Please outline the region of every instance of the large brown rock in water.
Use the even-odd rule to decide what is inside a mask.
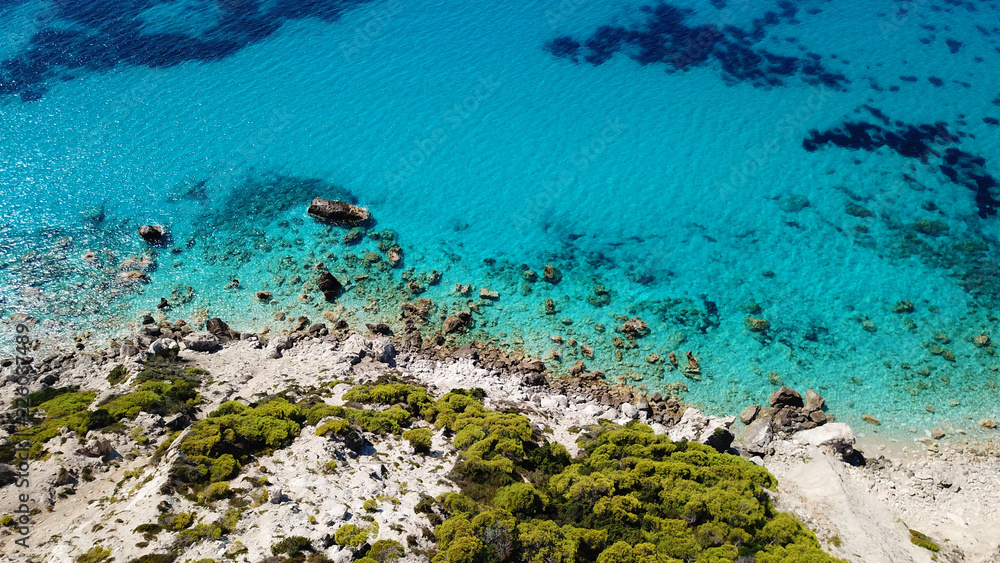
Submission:
[[[317,219],[326,222],[343,225],[356,225],[365,223],[369,221],[371,217],[370,213],[367,209],[360,207],[341,201],[329,200],[316,197],[311,203],[308,209],[308,214]]]
[[[165,230],[164,227],[157,225],[143,225],[138,228],[138,233],[143,240],[149,243],[156,243],[161,242],[165,234]]]
[[[803,406],[804,404],[802,397],[798,392],[785,386],[782,386],[771,394],[769,399],[769,403],[772,407],[789,406],[799,408]]]
[[[324,298],[328,301],[334,301],[340,294],[344,288],[341,282],[335,277],[327,271],[321,274],[317,284],[320,291],[324,294]]]

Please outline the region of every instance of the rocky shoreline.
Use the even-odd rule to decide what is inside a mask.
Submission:
[[[579,369],[570,377],[551,378],[542,361],[480,342],[453,348],[437,336],[424,339],[412,324],[404,336],[389,336],[383,327],[369,326],[370,337],[353,332],[346,322],[312,323],[303,318],[283,334],[257,334],[232,330],[222,319],[209,319],[205,331],[196,331],[185,321],[147,320],[115,347],[42,358],[36,364],[37,381],[31,391],[50,386],[72,386],[96,391],[98,401],[113,394],[106,375],[118,364],[134,375],[157,351],[176,348],[181,358],[212,374],[213,385],[203,390],[204,413],[231,399],[250,400],[285,390],[313,387],[325,380],[370,380],[390,371],[441,393],[458,388],[482,388],[487,406],[514,410],[528,416],[542,432],[574,453],[579,430],[604,420],[623,424],[639,420],[675,440],[697,441],[748,458],[772,471],[780,480],[774,502],[811,526],[829,553],[851,561],[931,561],[1000,561],[1000,547],[988,532],[1000,524],[1000,516],[987,509],[1000,503],[1000,449],[994,441],[965,444],[931,444],[926,453],[856,450],[854,435],[845,423],[829,422],[821,396],[808,391],[805,399],[785,386],[773,392],[768,407],[749,407],[740,418],[707,416],[674,397],[645,393],[626,385],[609,385],[600,373]],[[144,463],[183,421],[143,414],[135,420],[138,434],[112,434],[83,442],[66,432],[59,452],[31,465],[31,499],[44,499],[33,523],[31,556],[12,556],[16,532],[5,527],[0,538],[7,561],[73,561],[93,545],[103,543],[123,562],[142,555],[151,544],[138,548],[128,532],[154,517],[164,472]],[[372,473],[370,456],[339,455],[353,470],[347,493],[331,493],[340,505],[324,509],[324,521],[283,527],[282,518],[263,510],[255,514],[253,527],[269,531],[201,545],[185,557],[221,557],[240,550],[239,560],[256,561],[267,555],[268,538],[295,533],[322,543],[334,561],[348,561],[350,553],[325,541],[332,525],[362,511],[359,500],[391,489],[400,500],[395,509],[376,515],[388,537],[421,536],[408,517],[419,498],[404,483],[423,482],[431,495],[447,490],[447,481],[411,465],[391,442],[387,450],[397,457],[394,470],[381,461]],[[270,500],[282,513],[299,514],[317,491],[302,484],[310,448],[330,449],[305,434],[289,448],[265,463],[243,478],[266,475],[281,491]],[[935,553],[911,543],[911,528],[935,539],[940,550]],[[4,383],[0,395],[9,404],[14,399],[11,366],[3,366]],[[2,506],[15,506],[19,489],[9,485],[0,489]],[[457,453],[445,442],[434,444],[442,467]],[[130,471],[147,478],[126,493],[122,486]],[[120,526],[108,526],[112,515],[125,522]],[[99,476],[87,482],[83,474]]]

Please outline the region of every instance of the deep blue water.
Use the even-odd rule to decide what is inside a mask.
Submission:
[[[587,366],[652,390],[682,381],[688,399],[720,412],[764,399],[777,382],[821,391],[837,416],[852,423],[864,412],[884,420],[879,433],[946,425],[978,434],[978,418],[998,416],[997,358],[972,338],[996,332],[1000,120],[1000,8],[992,2],[594,2],[567,0],[461,5],[416,0],[300,2],[243,0],[98,2],[0,2],[0,194],[0,314],[28,313],[40,319],[39,333],[114,335],[168,297],[171,318],[222,316],[238,327],[283,329],[274,312],[316,319],[333,305],[297,299],[320,260],[346,280],[367,272],[372,279],[349,287],[341,303],[359,320],[395,320],[405,282],[437,269],[444,278],[423,293],[452,312],[469,306],[455,284],[492,288],[501,298],[477,315],[476,331],[546,356],[555,348],[564,369],[581,357],[578,349],[551,341],[554,334],[595,347]],[[339,242],[347,230],[318,226],[304,211],[313,196],[348,199],[372,209],[379,235],[354,246]],[[364,256],[389,237],[394,230],[406,259],[398,270],[366,266]],[[625,316],[646,320],[650,333],[622,350],[611,343]],[[156,258],[147,283],[123,284],[119,274],[130,255]],[[698,356],[703,373],[697,381],[648,356]],[[167,224],[171,242],[152,250],[135,235],[139,224]],[[524,281],[525,267],[540,273],[547,262],[563,272],[558,284]],[[769,321],[765,332],[750,332],[746,317]],[[258,304],[252,294],[272,290],[275,303]],[[892,311],[903,299],[913,302],[913,312]]]

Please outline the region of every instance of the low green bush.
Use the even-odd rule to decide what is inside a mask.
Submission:
[[[437,503],[448,517],[434,529],[439,551],[433,563],[496,561],[638,563],[724,562],[753,561],[760,563],[832,563],[838,561],[822,551],[816,537],[790,515],[775,510],[766,491],[776,487],[776,481],[766,470],[736,456],[721,453],[697,443],[675,443],[640,423],[594,427],[580,437],[581,455],[572,461],[563,448],[533,441],[529,420],[519,414],[490,412],[470,394],[452,392],[435,402],[435,424],[455,432],[452,442],[462,453],[453,473],[463,492],[440,496]]]
[[[82,439],[90,428],[90,414],[87,409],[97,396],[95,391],[80,392],[76,386],[56,389],[48,388],[28,396],[28,403],[38,408],[31,415],[31,425],[19,431],[19,438],[30,443],[27,456],[32,459],[38,459],[44,455],[46,442],[60,434],[64,428],[76,433]],[[0,447],[0,462],[9,463],[14,460],[15,455],[13,441],[10,444]],[[38,414],[43,414],[43,418],[38,418]]]
[[[306,417],[300,408],[283,398],[278,397],[253,407],[234,401],[224,403],[206,418],[196,422],[178,445],[183,455],[171,469],[171,485],[176,489],[186,490],[193,485],[196,490],[210,483],[228,480],[236,476],[242,467],[256,456],[267,455],[290,444],[298,434]]]
[[[432,441],[432,433],[429,429],[423,428],[417,428],[403,432],[402,437],[409,442],[413,448],[415,453],[426,453],[430,452]]]
[[[112,553],[110,549],[106,549],[100,546],[95,546],[75,559],[77,563],[98,563],[106,561],[110,559]]]
[[[353,524],[345,524],[338,529],[334,535],[334,542],[338,545],[343,547],[356,548],[364,544],[368,541],[368,530],[359,527]]]
[[[283,539],[271,546],[271,551],[273,555],[277,555],[286,554],[291,557],[301,556],[304,551],[313,551],[312,543],[309,539],[302,536],[291,536]]]
[[[107,379],[111,385],[116,385],[126,379],[128,375],[126,368],[123,364],[117,364],[111,371],[108,376]]]
[[[378,540],[372,546],[366,555],[377,563],[393,563],[405,555],[405,551],[403,547],[400,543],[393,540]]]
[[[940,550],[940,545],[933,541],[930,537],[923,533],[913,529],[909,529],[911,543],[915,545],[929,550],[936,553]]]

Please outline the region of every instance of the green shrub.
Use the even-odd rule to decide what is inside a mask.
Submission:
[[[401,436],[410,443],[416,453],[427,453],[430,451],[432,440],[432,434],[430,430],[425,428],[418,428],[405,431]]]
[[[940,550],[940,545],[936,543],[927,535],[913,529],[909,529],[911,543],[918,546],[929,550],[936,553]]]
[[[183,455],[171,469],[171,484],[182,489],[192,485],[197,489],[209,483],[233,479],[239,472],[241,467],[257,456],[269,454],[275,450],[289,445],[298,434],[305,417],[299,407],[279,397],[253,407],[232,401],[223,404],[206,418],[196,422],[178,445]]]
[[[89,429],[90,417],[87,409],[97,395],[95,391],[79,392],[76,386],[56,389],[48,388],[27,396],[28,403],[39,408],[33,415],[37,415],[38,411],[45,414],[42,420],[35,419],[33,424],[19,432],[20,439],[29,442],[28,455],[30,459],[38,459],[44,455],[44,445],[47,441],[60,434],[64,428],[73,431],[82,439]],[[13,443],[0,447],[0,462],[9,463],[13,460],[15,455]]]
[[[368,540],[368,531],[353,524],[345,524],[336,531],[334,536],[334,540],[337,545],[344,547],[355,548],[365,544]]]
[[[212,541],[220,539],[223,534],[223,530],[219,524],[199,524],[183,530],[178,533],[176,542],[178,547],[185,548],[207,540]]]
[[[6,527],[10,527],[14,526],[16,522],[14,518],[10,515],[3,515],[0,519],[0,525]]]
[[[377,512],[378,508],[376,500],[372,499],[367,499],[363,504],[363,508],[366,512],[371,513]]]
[[[315,434],[318,436],[325,436],[329,434],[338,436],[342,436],[350,429],[350,422],[346,420],[337,418],[331,418],[322,424],[316,429]]]
[[[77,557],[76,560],[77,563],[97,563],[108,560],[112,553],[110,549],[106,549],[100,546],[94,546],[84,554]]]
[[[696,443],[674,443],[640,423],[592,428],[580,438],[581,456],[572,461],[563,449],[533,442],[528,420],[517,414],[488,412],[469,395],[445,395],[436,404],[437,424],[456,431],[454,442],[463,453],[453,472],[464,494],[445,494],[438,500],[448,516],[435,530],[439,551],[433,562],[522,560],[527,561],[671,562],[684,561],[733,561],[742,556],[760,563],[837,562],[822,551],[815,537],[790,515],[775,510],[765,490],[776,487],[776,481],[766,470],[744,460]]]
[[[128,375],[126,368],[123,364],[118,364],[112,369],[107,378],[111,385],[116,385],[126,379]]]
[[[201,495],[203,500],[206,502],[210,502],[224,498],[228,498],[231,494],[228,481],[218,481],[210,484],[203,490]]]
[[[273,555],[286,554],[291,557],[296,557],[301,556],[303,551],[313,551],[312,543],[309,539],[301,536],[291,536],[283,539],[271,547],[271,551]]]
[[[498,490],[494,500],[494,505],[519,517],[527,517],[542,512],[548,504],[548,499],[532,485],[527,483],[515,483]]]
[[[421,492],[420,495],[420,499],[414,508],[414,512],[418,514],[422,513],[429,514],[433,513],[434,499],[425,493]]]
[[[137,526],[133,531],[135,533],[142,534],[144,539],[147,541],[151,541],[163,530],[163,526],[159,524],[149,523]]]
[[[166,513],[158,515],[158,523],[164,529],[170,531],[179,531],[188,527],[193,523],[194,517],[193,513],[188,512],[186,513]]]
[[[131,560],[127,563],[174,563],[179,556],[173,553],[169,553],[167,554],[148,554]]]
[[[399,543],[393,540],[378,540],[372,546],[366,555],[377,563],[392,563],[399,560],[405,553],[403,546]]]

